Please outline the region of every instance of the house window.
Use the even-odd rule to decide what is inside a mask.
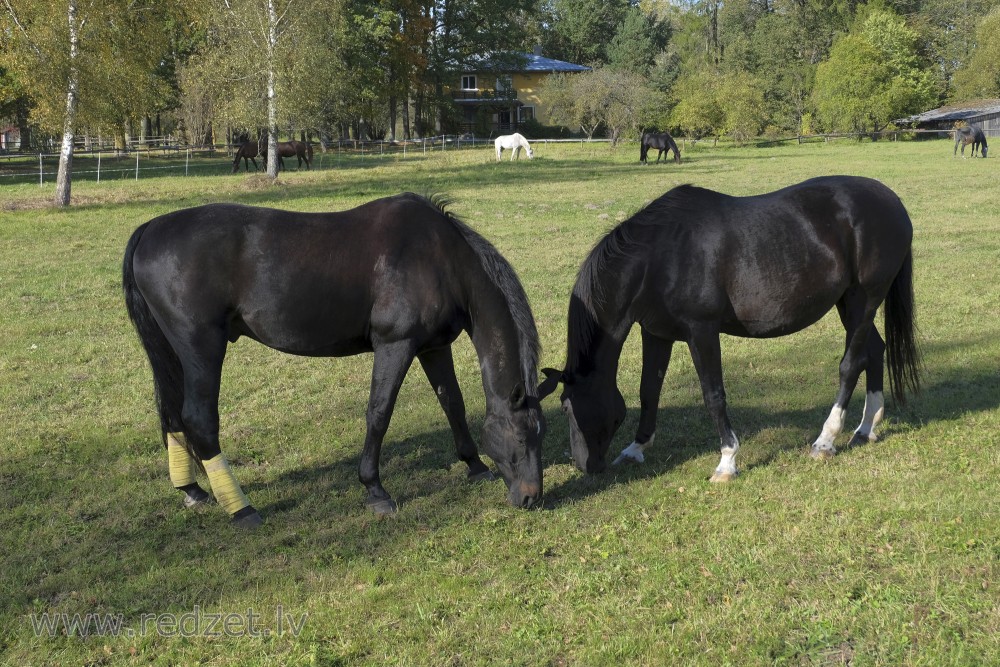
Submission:
[[[504,75],[499,75],[496,79],[496,90],[499,92],[510,92],[514,91],[511,77]]]
[[[518,118],[519,122],[523,122],[528,121],[534,119],[534,107],[530,106],[523,106],[519,108],[518,114]]]
[[[477,79],[476,75],[462,75],[461,80],[461,88],[464,90],[477,90]]]

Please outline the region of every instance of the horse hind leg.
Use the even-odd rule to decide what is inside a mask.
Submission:
[[[862,420],[855,432],[848,446],[853,446],[876,441],[877,437],[875,432],[884,415],[884,396],[883,392],[885,343],[876,328],[872,325],[866,346],[867,364],[865,371],[866,379],[866,398]]]
[[[475,443],[469,431],[466,416],[464,400],[455,373],[451,346],[426,351],[418,355],[418,359],[432,387],[447,418],[452,431],[458,456],[468,466],[467,476],[469,480],[475,482],[496,480],[495,475],[482,461]]]
[[[866,349],[870,333],[874,327],[874,319],[879,302],[871,303],[859,289],[853,289],[838,302],[837,307],[846,331],[845,351],[839,366],[840,383],[834,405],[822,428],[821,433],[811,446],[811,457],[819,459],[832,458],[837,453],[833,442],[843,429],[847,408],[861,373],[865,370],[868,362],[868,353]],[[875,406],[874,401],[871,407],[874,411]]]
[[[184,344],[174,346],[184,350],[181,356],[184,375],[184,395],[182,415],[189,448],[200,460],[208,476],[210,485],[217,501],[230,515],[233,524],[246,529],[261,525],[262,519],[243,492],[219,444],[219,418],[218,405],[222,366],[227,343],[225,334],[221,329],[210,328],[185,336]]]
[[[397,510],[396,503],[382,485],[379,472],[379,462],[382,443],[388,427],[398,393],[406,373],[415,355],[415,347],[412,341],[405,340],[381,345],[375,348],[370,396],[366,415],[367,430],[359,467],[359,478],[367,491],[366,506],[377,515],[381,516],[394,514]]]

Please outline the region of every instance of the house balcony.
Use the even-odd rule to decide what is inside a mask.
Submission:
[[[463,104],[481,104],[485,103],[506,104],[513,104],[518,102],[517,97],[517,92],[513,90],[481,89],[471,89],[469,90],[456,90],[452,92],[453,99],[456,103]]]

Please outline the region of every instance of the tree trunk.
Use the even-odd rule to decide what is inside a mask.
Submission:
[[[267,69],[267,104],[268,126],[268,149],[267,174],[269,178],[276,179],[278,172],[279,156],[277,150],[278,127],[277,126],[275,58],[275,50],[277,42],[277,15],[274,0],[268,0],[268,33],[267,52],[268,56]]]
[[[396,95],[390,95],[389,100],[389,117],[390,121],[389,136],[390,142],[396,142],[396,126],[398,106],[398,101]]]
[[[78,38],[77,7],[76,0],[68,0],[68,16],[70,43],[70,69],[67,85],[66,108],[64,119],[63,136],[59,162],[55,200],[56,205],[66,206],[70,204],[71,192],[74,132],[77,103],[78,73],[77,67],[78,47]]]

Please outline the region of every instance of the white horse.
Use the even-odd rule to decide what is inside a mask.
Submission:
[[[512,150],[511,161],[519,157],[519,152],[521,148],[525,149],[529,159],[533,159],[533,152],[527,140],[519,132],[511,135],[503,135],[498,137],[495,141],[495,145],[497,161],[501,161],[501,154],[504,149]]]

